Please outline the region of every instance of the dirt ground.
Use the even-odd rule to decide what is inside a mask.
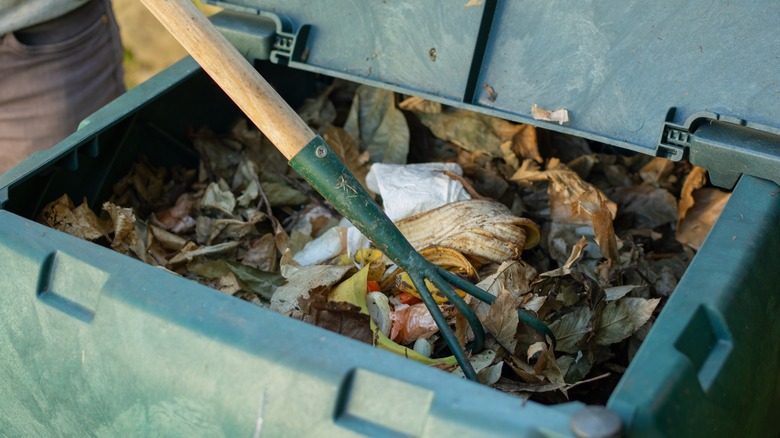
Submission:
[[[186,55],[185,51],[178,43],[146,9],[138,0],[113,0],[112,4],[120,27],[123,44],[125,48],[125,82],[129,89],[134,87],[177,61]],[[195,1],[205,14],[210,15],[221,9],[203,4]]]

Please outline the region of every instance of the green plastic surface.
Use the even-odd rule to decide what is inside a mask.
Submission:
[[[496,434],[559,435],[567,430],[566,415],[499,393],[371,347],[260,308],[108,250],[55,231],[5,211],[0,211],[0,274],[5,278],[0,289],[0,349],[3,359],[0,363],[0,430],[6,436],[259,436],[349,436],[356,434],[433,436],[462,433],[472,436]]]
[[[79,131],[51,150],[36,154],[0,178],[4,203],[0,215],[0,316],[0,434],[11,436],[352,436],[454,436],[565,436],[568,432],[568,414],[580,406],[574,403],[552,409],[503,394],[409,360],[261,308],[96,245],[53,230],[30,220],[41,206],[66,192],[76,200],[86,195],[93,206],[101,204],[113,184],[142,153],[155,164],[197,162],[184,144],[188,126],[208,125],[223,131],[238,113],[235,107],[189,58],[123,96],[91,117]],[[310,75],[266,65],[263,72],[283,95],[298,101],[314,83]]]
[[[215,20],[227,36],[243,35],[231,40],[250,57],[424,97],[453,106],[555,130],[631,150],[678,160],[690,154],[692,163],[708,168],[715,184],[731,190],[741,173],[780,182],[780,151],[776,146],[767,153],[748,145],[712,145],[690,137],[698,126],[714,120],[728,121],[729,129],[745,131],[749,139],[780,145],[780,109],[776,73],[780,68],[780,57],[772,55],[770,41],[780,40],[780,3],[755,4],[725,0],[677,2],[665,1],[620,3],[590,2],[484,0],[465,2],[411,2],[400,0],[355,3],[348,0],[207,0],[225,8],[227,20]],[[570,122],[567,126],[532,119],[531,108],[535,105],[548,110],[567,108]],[[277,28],[275,43],[269,47],[268,29]],[[255,23],[253,32],[244,31],[250,22]],[[677,135],[686,138],[682,143],[674,140]]]
[[[631,426],[632,436],[777,436],[779,429],[775,416],[780,410],[780,280],[780,188],[774,183],[747,176],[741,179],[716,224],[665,307],[607,405],[618,412]]]
[[[40,152],[0,177],[0,276],[0,412],[0,432],[9,435],[139,435],[237,435],[334,436],[364,435],[557,436],[569,434],[569,416],[582,407],[575,403],[550,407],[528,403],[308,325],[275,314],[84,241],[51,230],[31,221],[40,208],[65,192],[77,200],[85,196],[93,207],[98,206],[141,153],[155,164],[197,163],[185,140],[187,129],[206,125],[224,131],[239,111],[190,59],[186,59],[97,112],[77,132],[51,150]],[[780,407],[780,331],[778,320],[780,245],[780,189],[773,183],[743,175],[716,226],[666,306],[608,403],[622,417],[630,436],[695,436],[776,435],[778,427],[773,415]],[[314,90],[314,75],[264,63],[258,68],[294,106]]]
[[[576,135],[647,154],[670,154],[658,148],[658,139],[667,122],[682,124],[693,114],[708,111],[780,128],[780,106],[777,101],[780,60],[772,43],[780,40],[780,3],[720,0],[601,2],[491,0],[438,2],[426,1],[276,0],[206,0],[211,3],[248,14],[272,13],[287,24],[286,33],[295,36],[300,28],[306,31],[292,42],[302,47],[297,56],[282,56],[291,66],[427,97],[448,104]],[[566,108],[571,116],[568,127],[532,119],[532,105],[551,110]],[[671,120],[667,119],[671,107],[676,109]]]

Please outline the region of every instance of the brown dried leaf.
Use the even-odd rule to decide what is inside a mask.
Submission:
[[[504,392],[513,393],[541,393],[555,391],[560,388],[560,384],[550,383],[522,383],[503,378],[493,385],[494,388]]]
[[[242,147],[242,143],[233,139],[219,136],[210,129],[206,127],[202,127],[192,135],[193,146],[199,153],[204,166],[217,178],[221,178],[227,180],[231,180],[235,173],[237,167],[243,158],[241,153]]]
[[[139,162],[134,167],[134,171],[132,174],[132,184],[136,192],[145,203],[152,203],[157,201],[163,196],[164,180],[166,173],[164,167],[156,168],[144,162]]]
[[[500,291],[495,302],[491,305],[484,323],[484,325],[488,332],[494,336],[499,343],[511,353],[513,353],[517,344],[515,337],[519,320],[516,308],[517,304],[515,299],[510,292],[505,289],[503,285],[499,285]]]
[[[612,222],[617,212],[617,206],[602,192],[592,185],[582,180],[580,176],[553,158],[548,164],[548,170],[540,171],[537,165],[530,160],[524,161],[522,166],[510,179],[517,182],[524,183],[539,181],[549,181],[548,189],[551,212],[550,217],[555,222],[575,224],[589,224],[593,226],[596,241],[599,246],[601,255],[612,260],[617,260],[617,244]]]
[[[136,216],[131,208],[123,208],[109,202],[103,203],[103,210],[109,213],[113,226],[113,235],[111,245],[112,248],[122,253],[127,254],[131,248],[135,247],[138,240],[138,236],[135,231]]]
[[[213,283],[213,287],[221,292],[232,295],[240,291],[241,287],[236,277],[233,273],[229,273],[224,276],[217,278],[215,282]]]
[[[160,212],[153,214],[150,218],[150,222],[166,230],[179,234],[191,231],[195,224],[195,220],[191,215],[193,203],[192,197],[188,192],[179,197],[173,206]]]
[[[233,211],[236,206],[236,200],[233,193],[220,187],[220,184],[212,182],[207,186],[202,198],[200,200],[200,207],[206,214],[213,215],[219,215],[229,217],[233,217]]]
[[[202,230],[198,229],[198,236],[207,236],[205,243],[208,245],[230,241],[238,241],[247,238],[251,238],[258,235],[256,226],[264,217],[264,215],[259,215],[252,220],[246,222],[234,219],[223,219],[203,220],[202,216],[197,223],[198,228],[205,227],[209,229]]]
[[[503,160],[509,167],[512,171],[516,171],[520,167],[520,162],[516,153],[512,149],[512,141],[506,141],[500,145],[500,149],[503,156]]]
[[[690,172],[685,179],[680,195],[680,200],[678,206],[678,226],[685,217],[689,209],[696,203],[692,193],[705,185],[707,181],[707,170],[698,166],[693,166]]]
[[[559,268],[540,274],[540,277],[559,277],[571,274],[572,268],[581,258],[584,250],[588,244],[586,239],[583,235],[578,242],[573,245],[570,255],[564,265]]]
[[[467,340],[467,335],[470,330],[470,326],[465,318],[462,313],[459,312],[455,314],[455,335],[458,342],[461,347],[465,347]]]
[[[555,159],[551,159],[546,170],[542,172],[532,160],[524,160],[522,167],[509,179],[519,183],[527,183],[539,181],[549,181],[548,193],[550,198],[551,219],[557,222],[581,224],[589,224],[591,214],[582,207],[581,203],[584,201],[590,204],[605,204],[612,218],[616,215],[617,207],[606,195],[589,183],[581,179],[579,175]]]
[[[173,251],[180,251],[187,242],[187,239],[158,227],[152,225],[148,225],[152,235],[162,248]]]
[[[522,295],[530,291],[532,282],[536,278],[537,272],[535,268],[522,260],[510,260],[502,263],[493,275],[485,278],[476,285],[497,297],[502,289],[509,291],[516,300]]]
[[[576,307],[574,311],[567,314],[551,323],[549,327],[555,335],[557,342],[555,350],[569,353],[575,353],[581,349],[580,342],[586,334],[587,334],[593,329],[590,325],[591,317],[591,310],[587,307]]]
[[[276,271],[277,263],[276,257],[277,253],[274,236],[271,232],[249,242],[249,247],[241,260],[243,264],[266,271]]]
[[[349,266],[337,266],[316,265],[312,266],[301,267],[293,272],[288,279],[287,283],[277,288],[271,300],[270,309],[283,314],[288,314],[298,306],[298,301],[301,296],[304,300],[309,297],[309,292],[319,287],[324,287],[328,288],[340,281],[345,274],[353,267]]]
[[[197,257],[207,256],[211,256],[225,253],[233,250],[239,246],[241,242],[227,242],[210,246],[199,247],[195,244],[189,241],[188,244],[183,247],[181,251],[172,258],[169,263],[172,265],[190,261]]]
[[[694,204],[692,208],[688,209],[684,217],[680,223],[676,232],[676,238],[679,242],[687,245],[697,250],[699,250],[710,230],[718,218],[730,197],[729,193],[713,188],[702,188],[693,193]]]
[[[512,149],[517,156],[523,159],[531,159],[539,163],[543,162],[539,149],[536,128],[530,125],[520,125],[522,128],[517,131],[512,138]]]
[[[602,196],[597,196],[595,192],[590,192],[581,199],[580,204],[583,210],[590,214],[593,228],[595,241],[599,247],[601,255],[613,262],[618,260],[617,240],[613,226],[613,215],[609,208],[612,203]]]
[[[428,113],[433,114],[442,112],[442,106],[440,103],[431,101],[418,97],[408,97],[399,104],[399,109],[420,113]]]
[[[558,388],[568,400],[568,396],[566,388],[566,384],[563,373],[561,371],[557,363],[553,349],[544,349],[543,354],[546,358],[546,366],[542,373],[551,383],[558,386]]]
[[[395,93],[389,90],[362,85],[357,89],[344,129],[355,139],[359,141],[362,149],[368,152],[372,162],[377,162],[397,164],[405,164],[409,149],[409,141],[410,135],[406,120],[403,114],[395,105]]]
[[[497,297],[502,290],[509,291],[516,303],[520,303],[522,296],[528,293],[531,289],[531,284],[537,275],[537,271],[529,264],[521,260],[512,260],[504,262],[500,265],[495,274],[489,276],[485,278],[476,285],[479,287]],[[491,305],[478,300],[472,300],[470,305],[473,308],[478,319],[484,324],[491,309]],[[473,333],[469,327],[467,331],[469,339],[473,338]]]
[[[370,328],[370,319],[369,315],[361,313],[359,307],[349,303],[340,301],[328,301],[326,288],[322,287],[317,290],[311,292],[311,296],[308,302],[308,311],[304,317],[303,321],[368,344],[373,344],[373,334]]]
[[[509,355],[504,358],[505,361],[520,378],[525,382],[536,385],[544,382],[545,378],[542,376],[538,375],[533,367],[515,356]]]
[[[607,303],[602,312],[600,322],[594,340],[597,345],[610,345],[621,341],[627,338],[648,321],[660,300],[659,298],[651,299],[628,297],[615,301],[611,301]]]
[[[200,283],[226,294],[235,296],[242,299],[253,302],[257,305],[263,306],[265,305],[255,294],[241,292],[241,287],[236,278],[232,273],[228,272],[224,276],[218,277],[200,277],[198,280]]]
[[[38,221],[50,227],[82,239],[89,240],[94,240],[107,235],[107,231],[111,226],[98,218],[95,214],[88,206],[85,198],[80,206],[74,208],[74,204],[66,193],[56,200],[46,205],[42,210],[39,216]]]
[[[661,157],[655,157],[639,170],[639,175],[645,183],[655,187],[662,187],[667,185],[667,181],[666,181],[674,168],[674,162],[668,159]]]
[[[608,191],[609,198],[617,203],[622,213],[629,213],[635,215],[635,227],[655,228],[667,224],[675,222],[678,216],[678,208],[677,201],[673,195],[663,188],[656,188],[646,185],[620,187]]]
[[[515,135],[525,129],[525,125],[519,125],[494,117],[460,109],[448,108],[438,112],[433,112],[414,111],[418,118],[438,138],[452,143],[468,151],[482,153],[492,157],[504,157],[500,147],[502,143],[512,140]]]
[[[252,124],[245,118],[239,118],[230,129],[230,137],[236,140],[247,147],[257,146],[264,140],[264,135]]]
[[[319,131],[334,122],[337,116],[336,108],[329,98],[329,96],[333,89],[333,86],[328,86],[321,94],[314,98],[309,98],[305,99],[302,105],[297,111],[301,118],[309,125]]]

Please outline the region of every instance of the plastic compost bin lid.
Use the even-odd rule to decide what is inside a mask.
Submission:
[[[779,134],[771,125],[780,126],[780,25],[780,4],[723,0],[603,2],[464,0],[442,2],[321,0],[314,2],[303,0],[210,0],[212,4],[274,22],[278,30],[268,57],[271,61],[425,97],[454,106],[552,129],[651,155],[680,159],[691,145],[685,131],[695,129],[698,120],[721,120]],[[533,104],[547,110],[568,109],[570,121],[567,127],[534,120],[530,115]],[[705,166],[728,168],[732,163],[727,156]],[[749,161],[760,152],[751,150],[736,160]],[[732,186],[736,179],[720,184]],[[776,174],[768,178],[780,181]]]

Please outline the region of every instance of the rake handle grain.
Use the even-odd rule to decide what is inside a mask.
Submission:
[[[209,75],[268,138],[288,160],[294,156],[316,136],[309,127],[272,87],[202,14],[191,0],[140,0]]]

